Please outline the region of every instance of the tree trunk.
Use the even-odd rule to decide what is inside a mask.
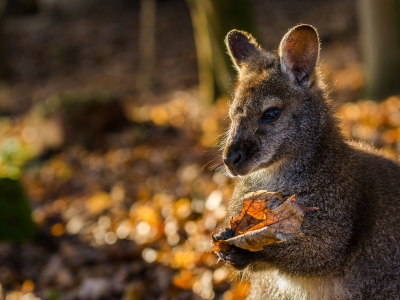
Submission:
[[[7,0],[0,0],[0,80],[4,80],[8,79],[9,73],[9,68],[7,59],[5,51],[4,30],[4,25],[5,13],[7,2]]]
[[[139,66],[138,87],[139,91],[144,92],[148,92],[152,89],[153,85],[154,74],[155,58],[155,28],[156,6],[156,0],[140,0],[140,10],[139,41]]]
[[[365,93],[367,98],[379,101],[391,95],[400,93],[400,77],[399,73],[400,67],[400,0],[359,0],[359,10],[361,29],[362,42],[366,67],[366,88]]]
[[[252,22],[249,2],[244,0],[220,0],[216,1],[206,0],[186,0],[191,14],[197,53],[199,74],[199,96],[201,101],[207,105],[211,105],[220,94],[228,94],[228,88],[230,84],[234,69],[230,67],[231,63],[227,54],[224,42],[225,35],[232,29],[238,29],[248,31],[254,33],[254,28]]]

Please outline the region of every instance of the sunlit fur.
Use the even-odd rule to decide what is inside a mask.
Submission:
[[[246,160],[239,166],[234,195],[230,203],[228,219],[238,214],[242,206],[241,199],[245,193],[262,189],[279,192],[285,198],[295,194],[298,202],[308,206],[316,206],[320,210],[307,215],[301,228],[302,234],[283,242],[265,247],[263,251],[253,252],[238,249],[232,261],[246,262],[247,266],[243,272],[244,276],[251,278],[252,285],[249,299],[400,299],[400,168],[397,163],[375,152],[347,142],[341,133],[334,108],[326,95],[324,86],[317,69],[310,75],[306,85],[300,85],[281,72],[279,54],[260,50],[240,62],[240,70],[230,110],[231,124],[224,146],[224,156],[231,146],[246,152]],[[262,112],[272,106],[283,108],[279,120],[269,124],[260,125],[258,121]]]

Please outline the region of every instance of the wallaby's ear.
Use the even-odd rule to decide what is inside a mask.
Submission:
[[[239,71],[245,61],[250,57],[260,51],[260,49],[255,39],[249,34],[245,32],[236,30],[231,30],[227,35],[225,41],[227,48],[232,59],[236,67]]]
[[[294,27],[285,34],[280,43],[279,50],[279,54],[281,62],[281,69],[300,85],[306,87],[309,81],[310,76],[316,65],[319,55],[319,48],[320,46],[318,34],[314,26],[302,24]]]

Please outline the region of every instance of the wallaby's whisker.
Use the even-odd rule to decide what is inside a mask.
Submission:
[[[204,165],[201,170],[202,170],[210,164],[212,164],[212,165],[216,163],[217,162],[219,161],[217,160],[221,160],[223,159],[219,156],[217,157],[216,157]]]

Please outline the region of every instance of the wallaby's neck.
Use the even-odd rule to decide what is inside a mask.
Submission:
[[[284,161],[281,166],[277,171],[282,172],[282,176],[294,176],[300,180],[304,180],[309,177],[318,173],[327,168],[334,168],[342,161],[342,157],[346,155],[348,147],[337,123],[339,123],[333,115],[324,116],[324,121],[321,125],[320,130],[313,138],[308,141],[305,147],[298,152],[286,162]]]

